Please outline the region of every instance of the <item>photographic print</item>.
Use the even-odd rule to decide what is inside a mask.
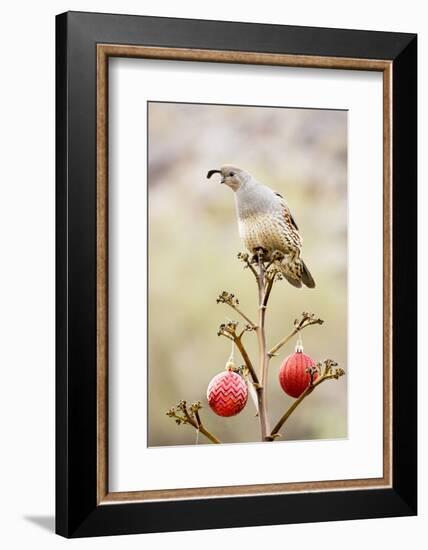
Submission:
[[[96,14],[65,13],[57,17],[57,132],[56,397],[57,533],[73,537],[414,515],[417,503],[415,411],[416,361],[410,361],[416,325],[415,265],[412,247],[416,204],[416,35]]]
[[[347,111],[256,106],[171,103],[148,101],[148,446],[161,446],[347,438],[347,431],[347,301]]]

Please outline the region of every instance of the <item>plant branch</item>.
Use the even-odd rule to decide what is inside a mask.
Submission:
[[[199,401],[191,404],[190,408],[188,409],[186,401],[182,400],[175,407],[168,410],[166,414],[171,418],[173,418],[178,425],[184,424],[188,424],[190,425],[204,435],[214,444],[220,444],[221,442],[219,439],[206,429],[201,420],[199,410],[203,407]]]
[[[207,430],[201,423],[198,428],[199,432],[203,434],[208,439],[213,443],[216,444],[221,444],[221,441]]]
[[[295,410],[316,387],[328,379],[337,379],[344,374],[344,370],[338,367],[336,362],[328,360],[307,369],[310,379],[308,386],[283,414],[271,431],[270,426],[267,401],[268,368],[270,360],[287,342],[302,330],[311,325],[324,323],[321,319],[315,318],[314,314],[304,312],[300,319],[295,319],[293,330],[272,348],[268,351],[266,341],[265,325],[267,306],[275,281],[282,279],[278,264],[284,257],[281,252],[276,251],[269,255],[262,249],[258,249],[251,258],[248,253],[239,253],[238,257],[252,273],[256,280],[258,289],[258,324],[254,323],[240,308],[239,301],[234,294],[224,291],[217,297],[217,303],[224,303],[235,311],[245,320],[246,324],[241,331],[237,333],[238,321],[230,321],[219,326],[218,334],[225,337],[234,342],[240,353],[245,365],[235,370],[247,378],[247,383],[254,399],[254,389],[256,390],[258,414],[262,441],[273,441],[280,436],[279,431]],[[175,408],[170,409],[166,414],[175,420],[178,425],[188,424],[201,433],[210,441],[215,444],[221,444],[220,440],[209,431],[202,423],[199,411],[202,407],[200,402],[192,403],[189,408],[185,401],[180,401]],[[252,331],[256,332],[258,343],[258,373],[256,370],[242,341],[243,334]],[[248,374],[251,379],[251,384],[248,378]]]
[[[227,304],[231,307],[251,326],[254,330],[256,327],[256,326],[251,320],[248,316],[247,316],[235,305]]]
[[[258,273],[254,268],[249,259],[249,254],[247,253],[243,253],[239,252],[237,256],[239,260],[243,261],[245,264],[245,268],[249,268],[252,273],[256,279],[257,281],[258,277]]]
[[[223,303],[227,305],[233,309],[250,325],[253,330],[256,326],[251,319],[240,310],[239,305],[239,300],[235,296],[235,295],[230,293],[224,290],[217,298],[217,303]]]
[[[227,338],[232,341],[234,341],[234,338],[228,334],[223,332],[219,332],[218,335],[221,335]]]
[[[329,359],[324,361],[324,363],[319,363],[314,367],[307,369],[307,371],[310,376],[310,381],[308,387],[303,392],[292,404],[281,417],[276,424],[267,440],[273,441],[280,436],[279,431],[294,411],[306,397],[312,393],[317,386],[329,379],[337,379],[344,375],[345,371],[341,367],[337,368],[337,363]]]
[[[234,341],[238,349],[251,376],[256,390],[260,387],[260,383],[257,375],[251,361],[245,348],[242,342],[240,337],[236,337]]]
[[[301,319],[299,320],[296,319],[294,323],[295,328],[284,338],[277,344],[268,352],[268,357],[272,358],[280,348],[284,346],[287,342],[302,330],[307,327],[316,324],[323,324],[324,321],[315,317],[315,315],[304,312]]]
[[[220,325],[219,330],[217,334],[224,336],[232,340],[235,344],[238,349],[251,376],[256,389],[260,386],[258,378],[251,360],[242,341],[242,337],[245,332],[253,329],[251,326],[247,325],[242,332],[238,335],[236,331],[238,323],[234,321],[228,322],[230,323]]]
[[[270,274],[267,282],[263,300],[263,306],[266,308],[274,282],[275,282],[276,274],[276,270],[275,272]]]
[[[265,300],[266,296],[265,287],[266,283],[265,278],[264,253],[262,249],[257,252],[257,259],[259,271],[257,280],[259,295],[259,310],[258,325],[256,330],[259,348],[259,367],[261,388],[258,392],[259,411],[259,415],[262,441],[266,440],[270,432],[267,405],[267,381],[268,365],[269,359],[267,353],[265,329],[265,323],[266,307]]]
[[[280,436],[279,431],[283,425],[298,406],[309,394],[313,392],[314,387],[308,386],[304,392],[300,395],[285,412],[278,421],[272,431],[270,435],[270,440],[272,441]]]

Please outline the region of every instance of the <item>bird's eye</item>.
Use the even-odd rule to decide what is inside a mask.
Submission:
[[[230,177],[234,176],[234,172],[230,172],[229,175]]]

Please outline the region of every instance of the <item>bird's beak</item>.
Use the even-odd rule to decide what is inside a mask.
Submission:
[[[220,170],[209,170],[207,174],[207,178],[210,179],[212,175],[216,173],[221,174],[222,174]],[[223,176],[220,183],[224,183],[224,179]]]

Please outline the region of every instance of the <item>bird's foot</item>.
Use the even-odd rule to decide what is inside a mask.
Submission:
[[[259,262],[263,262],[268,261],[267,259],[268,253],[264,248],[260,247],[261,248],[254,249],[254,252],[250,260],[252,264],[258,264]]]

